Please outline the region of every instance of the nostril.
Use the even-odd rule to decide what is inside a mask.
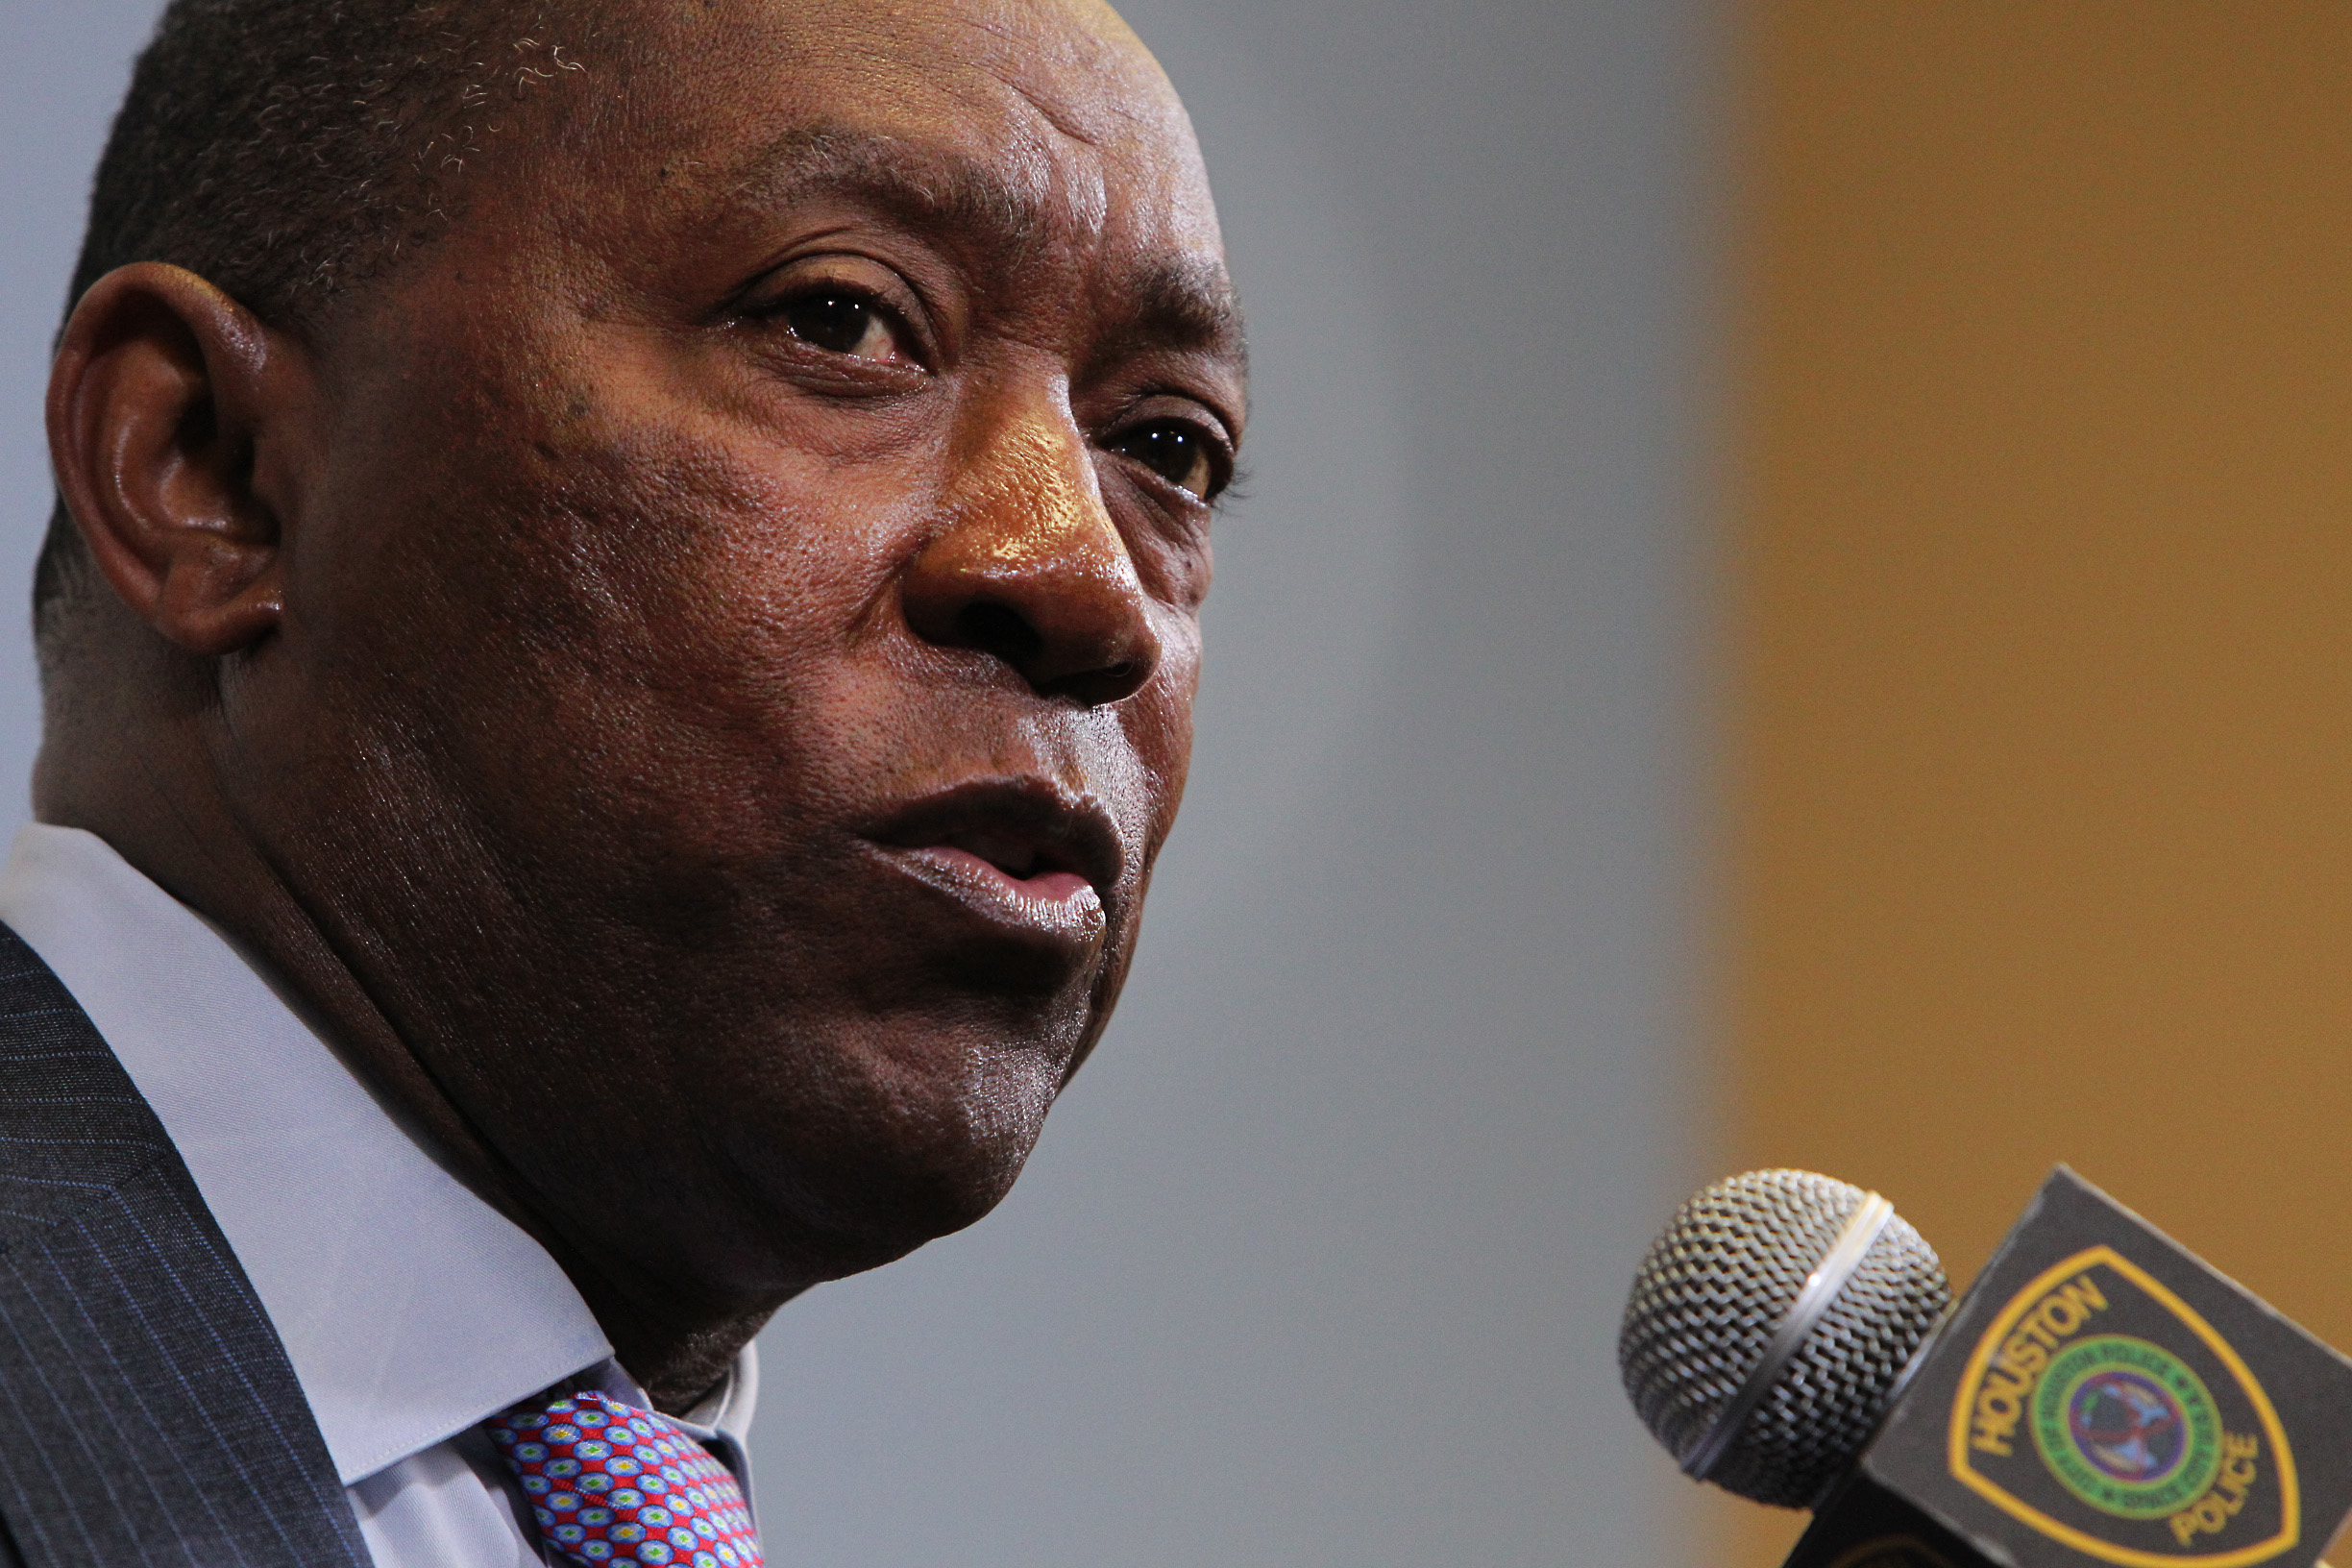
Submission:
[[[1000,603],[980,600],[961,608],[954,621],[956,642],[986,652],[1017,668],[1025,669],[1043,648],[1044,639],[1036,627],[1017,610]]]
[[[1151,672],[1150,663],[1140,660],[1127,660],[1091,673],[1086,679],[1086,687],[1094,701],[1115,701],[1133,693],[1143,685]]]

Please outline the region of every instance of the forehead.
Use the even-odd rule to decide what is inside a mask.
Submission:
[[[648,23],[620,88],[633,140],[665,181],[690,171],[688,184],[761,202],[782,201],[825,184],[930,203],[942,214],[1074,231],[1222,265],[1215,217],[1189,121],[1156,63],[1109,9],[1076,0],[719,0],[708,6],[647,5]]]

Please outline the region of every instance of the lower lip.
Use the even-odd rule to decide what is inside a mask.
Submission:
[[[1092,883],[1070,871],[1047,871],[1026,878],[1014,877],[983,858],[963,849],[935,845],[886,849],[888,856],[924,882],[950,894],[996,923],[1021,927],[1046,937],[1091,942],[1102,934],[1106,921],[1102,902]]]

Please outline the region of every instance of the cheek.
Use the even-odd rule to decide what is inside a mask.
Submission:
[[[581,415],[448,436],[429,459],[421,444],[346,474],[328,512],[341,520],[302,555],[288,608],[356,712],[379,711],[430,747],[450,788],[503,822],[542,814],[551,828],[620,830],[713,843],[785,808],[811,785],[808,737],[861,751],[862,702],[850,660],[892,573],[893,541],[904,521],[783,461],[743,462],[708,434],[593,426]]]
[[[1118,722],[1139,775],[1136,796],[1148,803],[1152,815],[1146,836],[1154,853],[1172,826],[1187,781],[1193,731],[1193,704],[1198,682],[1200,651],[1197,622],[1187,617],[1163,631],[1163,663],[1152,683],[1118,708]]]
[[[873,661],[861,657],[870,607],[889,578],[888,534],[837,512],[804,511],[670,469],[667,482],[620,498],[622,506],[567,519],[576,534],[559,576],[543,588],[577,607],[574,626],[542,665],[553,729],[572,737],[579,769],[594,772],[640,831],[746,850],[762,823],[776,824],[831,807],[847,787],[841,774],[888,751]]]
[[[1196,618],[1211,589],[1213,573],[1213,558],[1205,525],[1196,522],[1165,527],[1146,517],[1129,516],[1121,527],[1139,577],[1154,600],[1167,608],[1169,614],[1190,621]]]

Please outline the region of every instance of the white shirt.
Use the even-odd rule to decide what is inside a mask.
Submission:
[[[647,1396],[620,1367],[587,1306],[543,1247],[436,1164],[227,937],[162,891],[91,833],[31,823],[19,832],[0,879],[0,915],[72,992],[161,1121],[281,1337],[378,1568],[515,1568],[546,1562],[520,1488],[478,1424],[559,1381],[643,1405]],[[747,1346],[725,1385],[684,1424],[740,1473],[758,1384],[755,1353]]]

